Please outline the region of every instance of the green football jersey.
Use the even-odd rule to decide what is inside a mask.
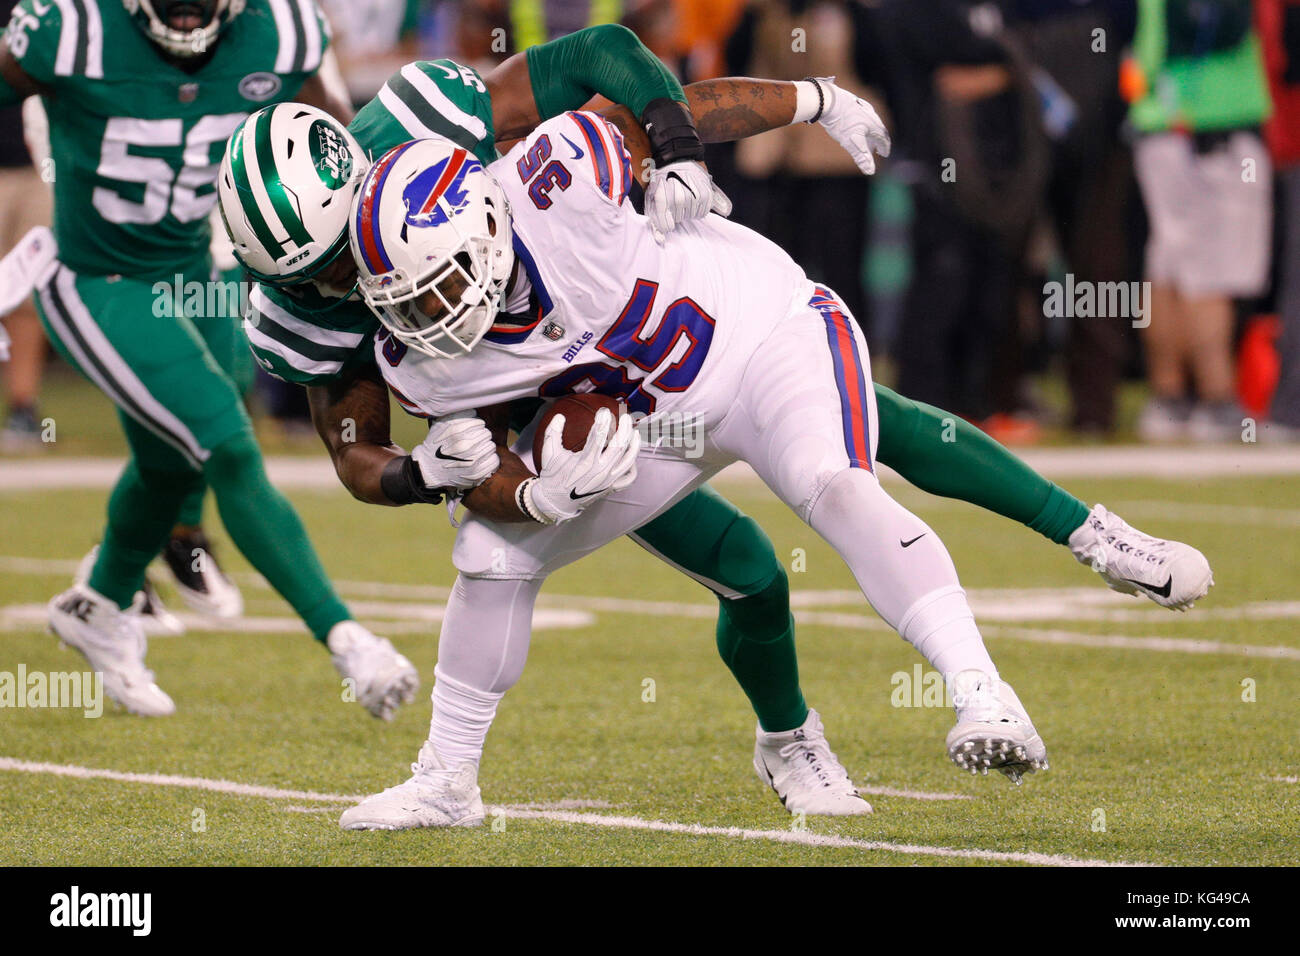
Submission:
[[[345,368],[373,360],[373,336],[379,326],[375,316],[359,297],[344,301],[323,296],[308,284],[288,290],[259,285],[251,294],[244,328],[257,361],[269,372],[285,380],[306,385],[321,384],[340,374]],[[413,139],[442,136],[471,151],[485,166],[497,158],[490,97],[478,72],[447,59],[409,63],[391,77],[377,95],[358,112],[349,128],[372,160],[393,147]]]
[[[169,62],[134,22],[119,0],[20,0],[5,33],[6,43],[24,72],[49,91],[42,97],[48,115],[54,191],[54,229],[62,261],[74,271],[90,275],[121,274],[141,278],[168,277],[204,259],[211,239],[208,215],[216,203],[215,183],[224,143],[247,114],[267,104],[293,99],[303,84],[319,67],[329,40],[325,21],[313,0],[254,0],[224,29],[209,60],[192,73]]]

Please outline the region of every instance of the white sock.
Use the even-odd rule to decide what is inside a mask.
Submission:
[[[899,626],[900,634],[919,651],[948,683],[955,673],[969,669],[981,670],[997,680],[997,670],[985,646],[962,588],[955,585],[933,591],[917,600],[904,614]]]
[[[468,763],[478,766],[484,748],[485,740],[503,693],[481,691],[448,677],[436,666],[432,697],[433,709],[429,737],[439,758],[447,769],[453,769]]]

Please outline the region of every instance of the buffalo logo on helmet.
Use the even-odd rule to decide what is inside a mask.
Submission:
[[[405,221],[410,226],[425,228],[447,224],[452,216],[457,215],[469,205],[470,195],[465,186],[466,177],[469,173],[482,170],[481,164],[463,149],[458,149],[449,156],[413,177],[403,190],[403,198],[406,209]]]

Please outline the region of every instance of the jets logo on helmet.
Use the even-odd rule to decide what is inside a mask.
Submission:
[[[464,185],[467,173],[481,169],[481,163],[470,157],[465,149],[458,149],[451,157],[416,175],[402,192],[406,208],[406,221],[409,225],[422,228],[440,225],[449,221],[450,216],[459,214],[470,202],[470,195]]]
[[[410,141],[390,150],[373,163],[356,195],[351,218],[351,246],[359,271],[359,286],[364,299],[394,338],[419,351],[440,358],[453,358],[471,351],[493,323],[514,264],[509,206],[498,182],[467,151],[444,139]]]
[[[309,280],[332,262],[346,249],[350,203],[368,163],[366,154],[349,131],[323,111],[302,104],[286,103],[256,111],[237,129],[228,142],[217,181],[220,211],[240,263],[255,277],[268,284],[287,285]]]
[[[312,124],[309,135],[314,163],[318,174],[329,189],[338,189],[348,180],[352,172],[352,159],[345,141],[332,124],[318,120]]]
[[[148,38],[172,56],[186,58],[201,56],[208,52],[228,24],[245,9],[246,0],[123,0],[124,7]]]

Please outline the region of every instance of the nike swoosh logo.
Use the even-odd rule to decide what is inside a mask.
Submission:
[[[595,491],[581,494],[577,494],[575,490],[570,490],[570,498],[575,501],[602,493],[606,489],[598,489]]]
[[[694,191],[681,176],[674,172],[669,172],[666,178],[669,179],[675,179],[682,184],[693,197],[696,195]]]
[[[471,459],[453,456],[443,453],[441,446],[435,450],[435,457],[444,460],[460,462],[469,462]]]
[[[926,533],[922,533],[922,534],[908,541],[902,541],[900,538],[900,545],[905,549],[909,547],[922,537],[924,537]]]
[[[1135,585],[1149,591],[1162,597],[1169,597],[1171,593],[1172,579],[1171,574],[1164,584],[1158,587],[1135,579],[1121,579],[1129,583]]]
[[[585,154],[583,150],[582,150],[567,137],[561,134],[562,137],[574,152],[573,159],[581,159]]]

